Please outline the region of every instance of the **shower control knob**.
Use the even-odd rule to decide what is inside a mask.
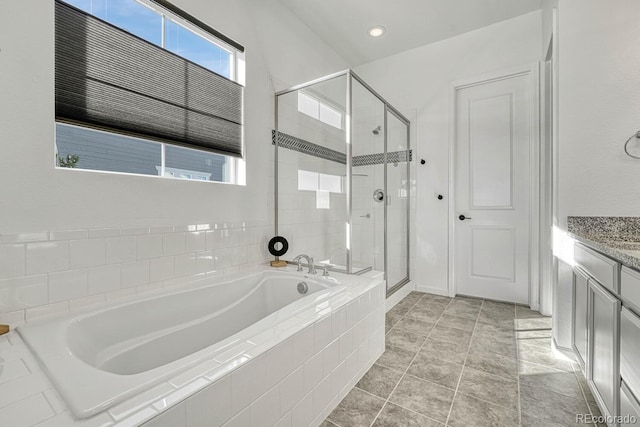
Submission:
[[[426,164],[426,160],[425,159],[421,159],[420,162],[421,165],[425,165]]]

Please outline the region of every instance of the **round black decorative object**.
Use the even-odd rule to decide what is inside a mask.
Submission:
[[[289,247],[288,242],[284,237],[280,236],[275,236],[269,241],[268,245],[268,249],[271,254],[276,257],[283,256],[287,252]],[[276,244],[280,243],[282,247],[280,249],[276,249]]]

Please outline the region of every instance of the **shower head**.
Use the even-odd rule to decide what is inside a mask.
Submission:
[[[381,126],[379,124],[377,127],[372,130],[372,132],[374,135],[378,135],[379,134],[381,130]]]

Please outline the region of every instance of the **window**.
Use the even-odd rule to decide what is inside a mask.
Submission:
[[[245,166],[242,157],[242,86],[245,82],[244,48],[164,1],[138,0],[67,0],[56,2],[56,167],[162,176],[170,178],[245,184]],[[81,49],[64,46],[86,43]],[[85,57],[78,59],[77,51],[86,51]],[[100,45],[93,40],[101,38],[107,39]],[[119,62],[118,66],[107,69],[112,62]],[[83,31],[87,32],[86,41],[81,41]],[[70,76],[83,75],[72,82]],[[82,92],[75,88],[83,84]],[[106,87],[113,92],[104,94]]]
[[[303,92],[299,91],[298,94],[298,111],[313,118],[338,129],[343,129],[343,113],[337,109]]]

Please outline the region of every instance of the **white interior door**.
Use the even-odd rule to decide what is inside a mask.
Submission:
[[[454,234],[455,244],[453,265],[456,294],[468,295],[512,302],[527,303],[529,298],[530,207],[531,181],[530,173],[531,121],[531,77],[527,74],[520,74],[464,86],[456,90],[455,132],[455,189]]]

